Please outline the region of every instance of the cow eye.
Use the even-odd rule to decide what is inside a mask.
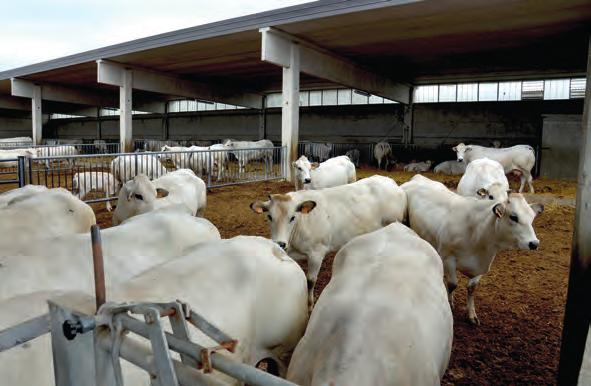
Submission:
[[[272,216],[271,215],[267,215],[269,221],[272,221]]]
[[[491,194],[489,197],[490,200],[493,200],[494,198]]]
[[[140,194],[134,194],[134,197],[139,200],[143,200],[143,196]]]
[[[510,219],[515,222],[518,223],[519,219],[518,221],[518,216],[514,214],[512,214],[511,216],[510,214]]]
[[[295,216],[292,216],[290,219],[290,223],[294,221],[295,220]]]

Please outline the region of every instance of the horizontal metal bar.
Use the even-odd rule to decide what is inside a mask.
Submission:
[[[211,363],[213,368],[250,385],[255,386],[293,386],[294,384],[248,365],[231,360],[214,352],[211,355]],[[187,355],[201,363],[202,359],[202,352],[205,348],[195,343],[182,340],[165,331],[165,335],[169,348],[181,354]],[[123,327],[149,340],[149,334],[147,326],[142,322],[125,314],[119,314],[114,317],[121,321]]]
[[[237,342],[215,326],[210,323],[203,317],[192,310],[189,310],[189,313],[186,317],[190,322],[192,324],[200,330],[206,335],[211,338],[219,344],[230,344],[232,348],[226,347],[229,350],[233,352]]]
[[[16,346],[34,339],[49,332],[50,330],[50,318],[48,313],[43,315],[33,318],[14,326],[1,331],[0,332],[0,352],[2,352]]]

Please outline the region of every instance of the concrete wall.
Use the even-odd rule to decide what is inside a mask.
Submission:
[[[541,159],[540,175],[549,178],[561,178],[576,179],[578,175],[579,154],[581,145],[582,135],[582,115],[543,115],[542,143],[542,154]]]
[[[542,134],[543,116],[555,114],[564,115],[581,114],[583,109],[582,100],[541,101],[536,101],[416,104],[414,111],[413,143],[417,145],[409,149],[398,148],[396,154],[400,160],[431,158],[436,161],[454,158],[451,147],[461,141],[490,146],[493,140],[500,140],[503,146],[524,143],[540,148]],[[300,140],[358,143],[374,143],[384,139],[394,143],[400,143],[402,135],[403,105],[395,104],[371,105],[301,107],[300,126]],[[262,116],[258,111],[242,109],[168,114],[168,138],[173,139],[187,139],[214,140],[223,138],[256,139],[262,136]],[[92,118],[50,120],[44,126],[44,138],[82,138],[91,139],[100,137],[117,142],[119,121],[117,117],[102,117],[100,125]],[[158,115],[135,115],[133,122],[135,138],[165,139],[165,119]],[[266,137],[280,143],[281,123],[280,109],[268,109],[266,115]],[[30,120],[21,120],[17,122],[0,119],[0,137],[7,136],[4,132],[15,133],[14,128],[18,127],[19,136],[30,133]]]

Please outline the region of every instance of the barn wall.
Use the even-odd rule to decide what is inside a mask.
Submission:
[[[397,156],[401,160],[428,158],[438,161],[452,158],[451,146],[461,141],[490,146],[493,140],[500,140],[503,146],[519,143],[527,143],[540,150],[544,115],[582,114],[582,100],[530,101],[458,103],[424,103],[415,105],[412,141],[416,146],[411,149],[397,149]],[[301,140],[360,143],[376,142],[386,138],[391,142],[397,143],[401,142],[403,112],[400,104],[384,104],[380,105],[365,105],[302,107],[300,119],[300,136]],[[191,139],[212,140],[224,138],[258,139],[262,132],[262,116],[257,110],[239,110],[209,111],[168,114],[168,135],[170,139]],[[89,118],[51,120],[44,125],[44,137],[49,138],[97,138],[99,130],[96,120]],[[165,121],[160,115],[134,115],[134,138],[165,139]],[[281,141],[281,109],[276,108],[266,110],[266,137],[278,143]],[[10,133],[29,134],[30,119],[1,118],[0,123],[0,134],[7,128]],[[101,117],[101,138],[117,141],[118,136],[119,117]]]
[[[582,115],[544,115],[543,120],[542,147],[542,158],[540,171],[540,175],[550,178],[563,178],[576,179],[578,174],[579,154],[582,138]]]

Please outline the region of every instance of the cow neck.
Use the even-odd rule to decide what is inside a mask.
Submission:
[[[496,202],[491,205],[490,203],[483,200],[478,201],[477,209],[482,210],[484,209],[487,214],[484,221],[477,221],[474,226],[476,231],[475,234],[479,235],[479,237],[476,241],[477,248],[486,250],[487,254],[491,254],[493,259],[499,248],[496,243],[497,233],[497,218],[492,209],[497,204]],[[491,239],[496,241],[491,243]]]

